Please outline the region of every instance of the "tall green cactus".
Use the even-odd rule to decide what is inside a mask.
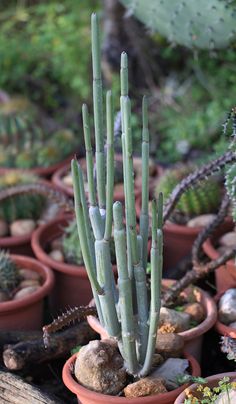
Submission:
[[[147,111],[147,99],[143,99],[142,173],[143,177],[142,194],[142,215],[139,235],[137,229],[136,222],[134,188],[134,174],[132,152],[132,136],[130,124],[130,100],[128,94],[128,62],[126,53],[121,54],[121,95],[120,99],[122,122],[122,146],[125,196],[125,226],[123,222],[123,208],[120,202],[113,203],[114,177],[114,123],[112,93],[108,91],[106,97],[106,153],[105,153],[103,121],[101,71],[100,68],[100,50],[97,15],[93,14],[91,19],[92,27],[92,40],[94,115],[96,148],[96,186],[98,193],[98,202],[96,197],[93,170],[93,156],[88,111],[87,106],[83,105],[83,122],[86,151],[87,173],[89,193],[89,208],[86,203],[82,170],[77,160],[72,160],[72,171],[75,200],[75,210],[80,244],[84,261],[93,292],[100,321],[106,329],[109,335],[117,340],[127,368],[128,372],[134,375],[145,376],[150,371],[155,345],[160,306],[160,291],[162,268],[162,208],[163,202],[161,193],[158,199],[158,210],[157,203],[153,200],[151,263],[151,297],[149,302],[146,283],[147,248],[148,230],[148,194],[147,190],[148,182],[149,141]],[[114,236],[118,277],[117,289],[112,271],[111,256],[111,246],[112,224],[114,220]],[[92,226],[95,242],[91,236],[90,227]]]
[[[227,47],[230,42],[236,38],[235,18],[236,16],[236,2],[227,0],[157,0],[151,0],[147,1],[141,0],[120,0],[122,4],[149,28],[154,31],[158,31],[162,35],[166,37],[169,41],[193,48],[193,47],[203,49],[222,48]]]

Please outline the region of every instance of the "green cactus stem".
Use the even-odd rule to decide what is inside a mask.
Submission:
[[[0,252],[0,290],[8,294],[9,294],[16,288],[19,283],[21,279],[18,268],[8,253],[2,250]]]

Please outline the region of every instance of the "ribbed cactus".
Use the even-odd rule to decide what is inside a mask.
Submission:
[[[150,29],[158,32],[172,42],[177,43],[192,48],[194,47],[203,49],[222,48],[227,47],[236,37],[235,19],[236,15],[236,2],[227,0],[157,0],[120,0],[124,6]]]
[[[11,258],[8,253],[4,251],[0,251],[0,290],[7,293],[8,295],[15,288],[16,288],[21,279],[18,268]]]
[[[46,197],[42,195],[35,193],[30,193],[28,194],[16,195],[6,200],[3,200],[0,204],[0,218],[5,220],[10,223],[17,219],[38,219],[46,205]],[[0,191],[19,185],[30,184],[36,184],[39,180],[37,176],[26,173],[20,173],[16,171],[12,171],[1,176],[0,179]]]
[[[202,214],[215,212],[219,206],[221,199],[221,189],[219,181],[213,177],[201,182],[196,186],[192,189],[187,190],[181,197],[176,207],[176,211],[180,212],[180,213],[185,215],[187,218]],[[155,192],[157,196],[161,189],[162,193],[163,191],[164,200],[167,200],[171,193],[178,184],[186,177],[196,169],[192,166],[180,165],[180,166],[172,169],[168,169],[161,177],[156,187]]]
[[[2,104],[0,108],[0,166],[27,169],[40,166],[45,167],[57,163],[63,158],[69,155],[76,146],[78,141],[73,132],[67,129],[62,129],[52,133],[47,133],[36,123],[36,119],[24,110],[22,111],[17,109],[17,105],[10,101]]]
[[[158,199],[158,216],[156,201],[152,205],[151,289],[150,300],[147,291],[146,275],[148,230],[149,223],[148,210],[149,135],[148,130],[147,107],[147,99],[143,99],[142,172],[142,210],[139,234],[137,230],[134,191],[134,174],[132,152],[132,136],[130,124],[130,100],[128,94],[128,62],[126,53],[121,54],[121,94],[120,101],[122,121],[122,146],[125,200],[125,226],[123,222],[123,211],[121,202],[113,202],[114,178],[114,123],[112,95],[108,90],[106,97],[106,149],[104,145],[103,111],[99,37],[97,16],[92,14],[92,50],[93,72],[94,114],[95,138],[96,182],[97,196],[96,196],[93,172],[94,161],[91,140],[88,110],[85,104],[82,110],[86,153],[87,173],[89,193],[89,208],[86,202],[82,169],[76,160],[72,160],[72,171],[75,200],[75,208],[78,231],[82,253],[89,279],[92,287],[99,318],[110,336],[116,339],[125,362],[128,372],[133,375],[144,376],[149,372],[155,347],[160,305],[160,295],[162,264],[162,194]],[[114,219],[114,236],[118,277],[117,289],[112,271],[111,254],[111,246],[112,224]],[[90,232],[91,226],[93,230],[94,240]]]

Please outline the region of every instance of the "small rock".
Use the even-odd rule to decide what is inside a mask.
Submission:
[[[236,321],[236,289],[234,288],[230,288],[232,289],[229,289],[224,293],[220,299],[219,304],[219,318],[221,322],[227,325],[235,321]]]
[[[156,341],[156,352],[160,354],[165,358],[172,357],[180,357],[183,352],[184,345],[184,341],[183,337],[175,333],[161,334],[158,333]]]
[[[19,273],[22,278],[26,280],[35,280],[40,281],[40,278],[41,280],[40,274],[35,271],[31,270],[27,268],[23,268],[19,270]]]
[[[36,224],[34,220],[28,219],[23,219],[21,220],[17,220],[11,223],[10,228],[10,232],[11,236],[22,236],[27,235],[32,233],[36,226]]]
[[[215,404],[231,404],[236,403],[236,391],[235,389],[231,389],[231,390],[227,392],[225,391],[219,394],[218,398],[216,399]]]
[[[186,313],[190,315],[192,320],[196,321],[198,324],[202,322],[205,318],[205,311],[203,306],[202,305],[202,304],[196,302],[194,303],[190,303],[185,306],[184,307],[184,313]]]
[[[18,300],[26,297],[37,291],[40,287],[41,286],[30,286],[26,287],[20,290],[14,295],[13,300]]]
[[[63,242],[61,237],[55,239],[50,243],[51,247],[51,250],[62,250],[63,247],[62,246]]]
[[[64,176],[62,180],[64,184],[69,186],[72,187],[73,185],[72,175],[71,174],[67,174],[69,175]]]
[[[164,386],[163,379],[159,378],[153,378],[147,377],[140,379],[140,380],[125,387],[124,391],[125,397],[130,397],[128,398],[137,397],[142,397],[160,393],[166,393],[167,391],[166,387]]]
[[[228,326],[232,328],[236,329],[236,321],[233,322],[228,325]]]
[[[221,246],[230,247],[235,247],[236,243],[236,232],[229,232],[225,234],[219,239],[219,243]]]
[[[171,390],[178,387],[178,385],[176,381],[177,377],[177,376],[181,375],[188,374],[187,370],[189,366],[189,364],[188,360],[184,359],[176,358],[168,358],[163,364],[152,372],[152,373],[148,376],[152,378],[154,377],[161,378],[165,380],[165,385],[168,390]]]
[[[76,378],[82,385],[91,390],[105,394],[112,395],[117,395],[125,386],[127,377],[122,357],[118,351],[116,343],[114,343],[110,340],[93,340],[87,345],[82,347],[80,350],[75,363],[74,373]]]
[[[8,225],[6,221],[2,219],[0,219],[0,237],[4,237],[8,235],[9,231]]]
[[[187,330],[190,326],[190,320],[191,318],[189,314],[180,312],[164,307],[162,307],[160,311],[160,316],[159,325],[161,326],[164,324],[169,324],[169,325],[174,327],[176,333],[177,332],[181,332]]]
[[[216,215],[214,214],[203,214],[205,215],[200,215],[188,221],[187,226],[190,227],[205,227],[213,221],[216,217]]]
[[[20,290],[21,289],[31,286],[40,286],[40,284],[39,280],[30,279],[26,279],[22,281],[21,281],[19,285]]]
[[[64,262],[64,258],[63,253],[59,250],[52,250],[49,254],[50,257],[54,260],[60,262]]]
[[[8,294],[2,291],[0,291],[0,302],[4,302],[9,300],[9,296],[7,295]]]
[[[157,367],[158,366],[164,362],[164,360],[163,356],[158,353],[154,353],[153,358],[152,365],[153,367]]]

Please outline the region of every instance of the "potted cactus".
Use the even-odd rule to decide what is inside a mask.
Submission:
[[[52,271],[47,267],[34,259],[24,256],[10,255],[2,250],[0,252],[0,329],[5,330],[27,330],[40,329],[43,321],[43,300],[52,290],[54,283],[54,277]]]
[[[1,104],[0,113],[0,136],[1,140],[0,155],[0,174],[11,171],[12,169],[27,170],[35,174],[48,177],[58,168],[66,163],[70,157],[73,150],[78,146],[78,142],[77,138],[71,130],[62,128],[50,133],[39,125],[35,116],[32,116],[31,110],[28,106],[22,109],[13,98]]]

